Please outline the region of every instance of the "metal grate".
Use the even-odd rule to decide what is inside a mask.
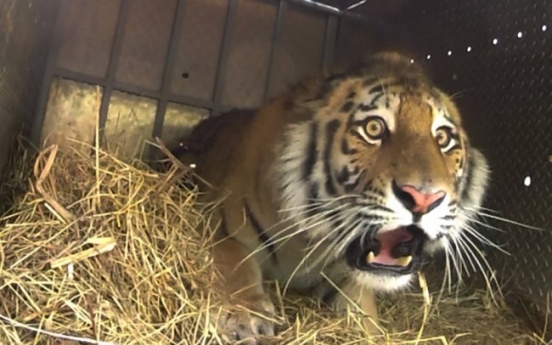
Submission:
[[[154,116],[143,114],[142,118],[152,120],[150,136],[166,138],[162,132],[177,119],[166,119],[167,110],[175,116],[174,105],[185,105],[195,114],[217,115],[233,107],[255,107],[304,75],[332,65],[338,44],[347,35],[342,35],[341,24],[356,32],[360,29],[369,32],[373,42],[387,30],[379,19],[386,10],[378,12],[376,21],[354,11],[361,8],[365,0],[323,1],[328,5],[337,4],[345,6],[338,11],[320,10],[319,1],[293,0],[166,0],[161,7],[156,0],[97,0],[92,7],[87,0],[61,1],[52,45],[47,62],[32,135],[33,142],[38,145],[44,128],[50,128],[44,117],[48,115],[49,95],[55,80],[61,78],[87,84],[98,85],[102,91],[99,112],[100,134],[108,133],[104,129],[115,122],[108,120],[114,93],[121,92],[142,97],[142,101],[155,104]],[[362,50],[355,47],[355,51],[368,51],[374,44],[363,44]],[[150,134],[143,131],[132,136],[136,137]],[[63,116],[74,117],[70,109]],[[119,133],[120,127],[110,133]]]
[[[539,231],[489,218],[484,222],[503,231],[481,229],[486,235],[504,246],[511,256],[505,255],[496,250],[486,250],[492,267],[496,269],[500,279],[511,284],[512,288],[527,296],[545,313],[547,300],[552,293],[552,63],[552,4],[545,0],[526,1],[522,0],[468,0],[460,2],[451,0],[424,0],[411,7],[407,26],[413,41],[419,48],[415,58],[426,61],[438,83],[454,94],[468,120],[467,125],[474,135],[476,143],[484,149],[492,168],[492,186],[486,207],[500,213],[486,212],[543,229]]]

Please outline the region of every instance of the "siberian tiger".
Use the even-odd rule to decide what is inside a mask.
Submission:
[[[344,73],[307,79],[255,110],[239,110],[203,121],[194,130],[186,145],[195,147],[180,157],[184,162],[196,163],[196,173],[214,187],[204,189],[204,201],[221,201],[212,216],[212,227],[216,228],[217,240],[213,247],[214,259],[221,276],[217,287],[231,304],[245,306],[262,314],[272,314],[275,310],[263,286],[264,279],[274,280],[343,310],[352,302],[366,313],[368,329],[375,330],[377,316],[374,292],[394,291],[407,287],[420,269],[424,256],[452,246],[479,208],[487,187],[488,169],[485,157],[471,145],[462,125],[462,118],[452,99],[432,84],[421,67],[398,53],[379,53],[364,61],[364,65]],[[218,332],[228,340],[249,339],[249,343],[256,344],[260,336],[274,334],[274,325],[258,314],[242,311],[230,313],[218,320]]]

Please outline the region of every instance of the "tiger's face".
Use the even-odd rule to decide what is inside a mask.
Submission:
[[[425,255],[440,249],[451,250],[461,237],[467,222],[476,213],[484,194],[487,178],[487,165],[482,155],[471,147],[462,126],[459,113],[448,97],[435,88],[417,80],[403,80],[392,77],[374,80],[371,76],[348,79],[334,87],[311,121],[294,127],[288,134],[288,154],[284,156],[288,177],[284,179],[284,203],[291,209],[296,209],[295,216],[302,219],[305,235],[315,244],[324,242],[335,257],[344,258],[356,279],[364,285],[381,290],[394,290],[406,286],[420,267]],[[290,156],[298,157],[300,151],[305,159],[293,161]],[[291,162],[298,165],[293,169]]]

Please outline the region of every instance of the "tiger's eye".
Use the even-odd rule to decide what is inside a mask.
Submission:
[[[442,148],[443,148],[447,147],[450,143],[452,139],[452,136],[449,128],[445,127],[439,127],[441,128],[437,129],[435,137],[438,145]]]
[[[366,134],[372,139],[377,140],[383,138],[386,132],[386,125],[383,119],[379,117],[375,117],[373,118],[368,120],[365,127]]]

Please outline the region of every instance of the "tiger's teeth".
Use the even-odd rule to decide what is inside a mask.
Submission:
[[[371,251],[370,251],[367,256],[367,258],[366,258],[368,263],[372,263],[374,261],[375,257],[374,253]]]
[[[409,265],[412,260],[413,259],[411,255],[407,256],[406,256],[396,259],[396,264],[400,266],[405,267]]]

